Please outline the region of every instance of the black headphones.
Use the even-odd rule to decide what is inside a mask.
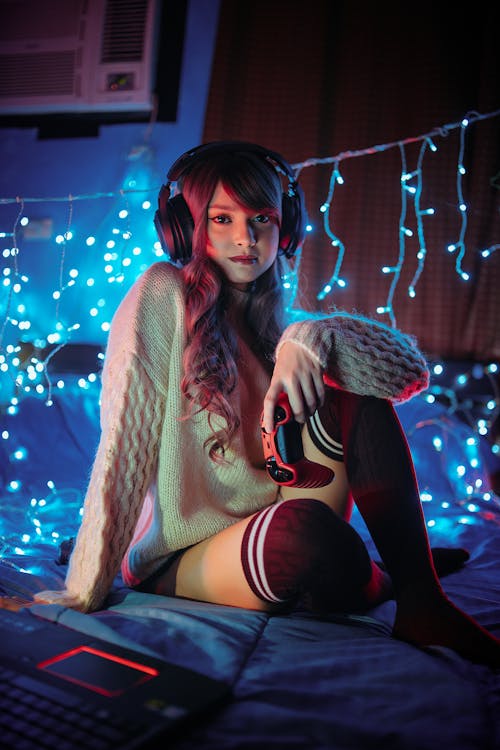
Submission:
[[[218,152],[244,152],[256,155],[272,166],[278,174],[284,175],[288,181],[288,191],[282,195],[282,218],[280,232],[280,250],[287,258],[291,258],[303,240],[306,216],[303,192],[296,180],[292,168],[279,154],[252,143],[236,141],[218,141],[201,145],[186,152],[177,159],[167,173],[167,183],[161,187],[158,198],[158,207],[154,217],[154,223],[162,248],[172,261],[185,265],[191,259],[194,222],[182,193],[178,193],[171,197],[171,184],[185,176],[199,159]]]

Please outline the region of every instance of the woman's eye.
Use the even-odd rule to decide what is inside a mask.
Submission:
[[[253,220],[257,223],[267,223],[270,221],[270,217],[268,215],[264,214],[260,214],[256,216],[255,216]]]
[[[230,218],[228,216],[224,215],[215,215],[217,216],[209,217],[209,220],[215,222],[213,223],[222,224],[228,223],[230,222]]]

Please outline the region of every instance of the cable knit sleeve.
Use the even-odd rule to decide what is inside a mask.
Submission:
[[[165,400],[137,353],[141,351],[142,341],[139,333],[142,307],[141,292],[133,289],[117,311],[111,328],[102,378],[101,411],[101,436],[86,495],[82,521],[71,556],[64,591],[43,591],[36,595],[35,599],[48,603],[57,603],[86,612],[100,608],[109,592],[123,557],[130,543],[144,499],[156,466]]]
[[[428,387],[429,373],[426,361],[413,338],[397,330],[365,317],[343,313],[337,313],[327,318],[306,320],[293,323],[284,331],[275,354],[288,341],[301,345],[319,362],[324,371],[324,379],[327,384],[361,395],[368,395],[400,402],[408,400]]]

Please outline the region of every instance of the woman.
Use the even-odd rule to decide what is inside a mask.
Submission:
[[[467,555],[448,549],[431,556],[410,454],[391,402],[403,401],[428,386],[428,371],[424,359],[409,336],[363,317],[339,314],[287,323],[283,279],[290,277],[292,257],[302,243],[305,217],[303,195],[288,164],[277,154],[253,144],[224,142],[204,145],[181,156],[168,173],[168,184],[161,189],[155,223],[171,262],[154,263],[132,287],[114,315],[102,378],[102,434],[85,500],[83,520],[71,558],[64,592],[41,592],[35,599],[92,611],[102,606],[121,564],[124,582],[140,590],[272,612],[302,606],[314,612],[364,608],[394,595],[398,604],[393,634],[418,645],[447,645],[473,661],[499,664],[499,643],[444,596],[436,573],[458,566]],[[320,464],[330,472],[320,487],[279,486],[269,477],[264,460],[260,419],[263,412],[264,438],[273,432],[277,402],[285,393],[293,418],[300,425],[304,453],[310,468]],[[354,498],[385,565],[373,564],[360,537],[348,523]]]

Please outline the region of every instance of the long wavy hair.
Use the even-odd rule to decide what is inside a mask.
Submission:
[[[238,204],[256,211],[272,211],[281,217],[282,183],[274,167],[250,152],[221,152],[198,160],[179,185],[194,221],[191,259],[182,269],[185,285],[186,305],[187,341],[183,359],[184,376],[180,387],[191,404],[191,415],[206,409],[213,436],[206,440],[210,458],[217,462],[225,461],[225,453],[240,425],[239,419],[229,397],[237,385],[238,373],[236,364],[237,348],[236,335],[227,312],[230,300],[231,290],[222,271],[207,255],[208,206],[219,181]],[[282,277],[290,271],[290,262],[279,252],[274,264],[256,280],[248,294],[244,311],[244,321],[248,334],[248,344],[269,372],[273,370],[273,353],[285,325],[285,301]]]

